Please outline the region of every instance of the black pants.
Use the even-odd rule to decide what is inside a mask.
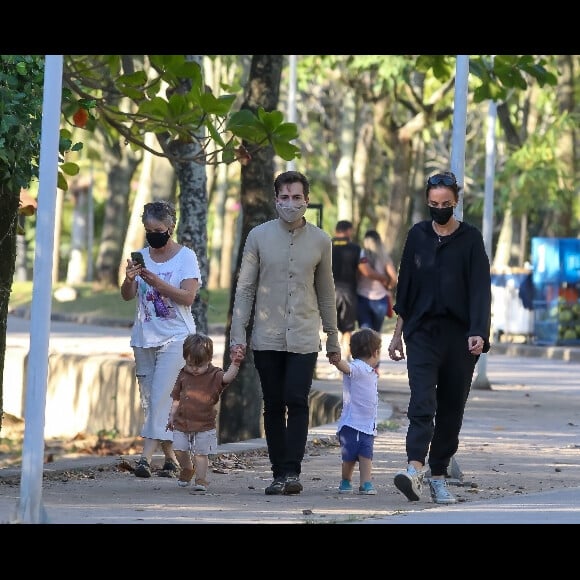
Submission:
[[[335,285],[335,291],[337,314],[337,327],[340,333],[351,332],[355,330],[357,322],[357,308],[358,300],[355,288],[343,286],[339,283]]]
[[[406,437],[406,451],[408,461],[414,460],[425,464],[426,457],[432,476],[446,475],[448,466],[459,445],[459,434],[461,429],[465,407],[469,393],[475,367],[479,357],[469,353],[467,342],[467,330],[452,318],[434,318],[426,321],[413,333],[409,339],[405,339],[408,375],[411,394],[407,414],[410,422]]]
[[[282,351],[258,351],[253,351],[254,363],[260,377],[264,406],[264,428],[273,477],[282,477],[290,473],[300,474],[306,445],[309,423],[309,395],[318,353],[300,354]]]

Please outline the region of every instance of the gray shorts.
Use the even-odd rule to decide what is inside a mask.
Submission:
[[[211,430],[199,432],[189,432],[187,433],[176,430],[173,433],[173,448],[177,451],[189,451],[193,454],[206,455],[211,455],[217,453],[217,429],[211,429]]]

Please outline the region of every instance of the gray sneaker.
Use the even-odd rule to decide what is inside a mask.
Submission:
[[[416,470],[413,466],[409,465],[407,469],[397,472],[394,478],[394,483],[398,490],[406,496],[409,501],[419,501],[421,494],[423,482],[424,472]]]
[[[435,479],[431,478],[429,482],[431,497],[434,503],[441,504],[453,504],[457,503],[457,499],[452,495],[448,488],[447,483],[444,479]]]

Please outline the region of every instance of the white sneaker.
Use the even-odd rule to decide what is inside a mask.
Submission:
[[[409,465],[407,469],[397,472],[394,478],[394,483],[398,490],[406,496],[409,501],[419,501],[421,495],[423,482],[424,472],[416,470],[413,466]]]
[[[448,489],[447,482],[443,479],[435,479],[431,478],[429,482],[431,497],[434,503],[441,504],[453,504],[457,503],[457,499],[454,497]]]

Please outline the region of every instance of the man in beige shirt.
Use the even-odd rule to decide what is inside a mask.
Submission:
[[[265,489],[266,495],[299,494],[303,488],[300,481],[301,467],[306,445],[309,422],[309,395],[318,354],[321,349],[320,323],[326,336],[326,353],[331,363],[340,361],[335,291],[332,270],[332,247],[330,235],[305,220],[304,216],[309,200],[309,181],[302,173],[287,171],[279,175],[274,182],[276,207],[279,217],[254,227],[249,233],[245,244],[235,296],[229,346],[246,348],[246,331],[254,304],[255,313],[250,342],[254,357],[254,363],[260,377],[264,406],[264,427],[274,481]]]

